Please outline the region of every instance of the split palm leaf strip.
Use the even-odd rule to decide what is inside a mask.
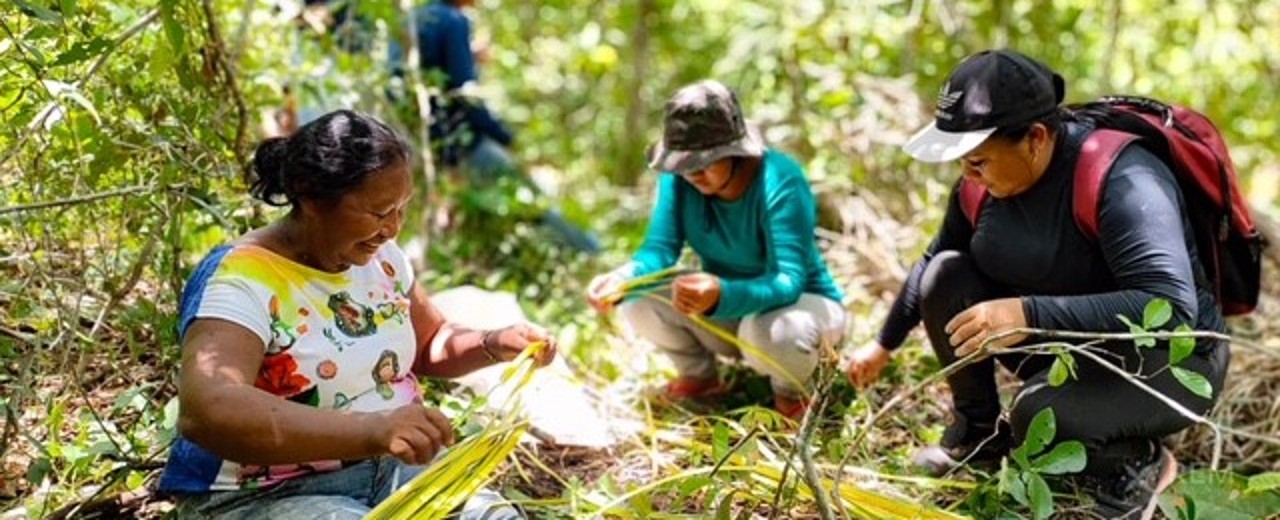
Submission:
[[[668,305],[672,304],[671,300],[657,293],[658,290],[669,285],[676,277],[694,271],[675,266],[646,275],[629,279],[615,292],[605,296],[603,300],[610,303],[616,303],[624,298],[641,296],[655,299]],[[697,325],[735,346],[740,350],[751,354],[786,376],[795,387],[803,390],[805,399],[809,398],[807,387],[803,381],[777,362],[774,358],[758,347],[747,342],[720,327],[702,316],[692,314],[687,316]]]
[[[631,278],[622,283],[616,291],[603,297],[603,301],[614,304],[627,297],[645,295],[669,285],[675,278],[683,274],[695,272],[678,266],[674,266],[645,275]]]
[[[736,347],[741,351],[749,354],[763,361],[778,372],[787,377],[788,381],[801,390],[804,399],[810,398],[806,383],[779,363],[769,354],[760,348],[727,331],[699,314],[685,314],[688,318],[700,327]],[[670,299],[653,293],[649,293],[644,295],[666,304],[673,305]]]
[[[523,351],[503,372],[498,385],[489,392],[505,387],[511,388],[511,397],[492,423],[479,433],[452,447],[425,470],[382,502],[365,517],[370,520],[445,519],[491,479],[494,472],[515,449],[529,425],[519,417],[520,408],[519,394],[528,384],[536,367],[532,356],[546,347],[544,343],[536,343]],[[470,408],[464,414],[473,412]]]
[[[759,463],[752,465],[724,465],[717,467],[703,467],[688,469],[630,490],[602,504],[597,504],[593,514],[597,516],[617,515],[626,516],[625,504],[638,496],[651,494],[658,490],[692,478],[703,478],[715,474],[738,474],[747,479],[753,484],[746,493],[762,504],[772,502],[777,488],[783,485],[784,471],[777,464]],[[969,520],[966,516],[859,487],[852,483],[841,483],[839,491],[839,498],[845,510],[854,518],[873,520]],[[812,490],[801,482],[798,491],[802,499],[813,500]],[[828,493],[834,485],[831,479],[823,478],[822,484]]]

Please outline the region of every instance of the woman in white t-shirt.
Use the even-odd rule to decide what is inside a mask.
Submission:
[[[304,126],[290,137],[267,139],[254,152],[252,195],[270,204],[291,207],[287,216],[210,252],[191,276],[182,296],[179,326],[184,350],[180,380],[180,433],[160,482],[160,489],[178,497],[181,516],[232,518],[360,518],[453,441],[451,422],[437,410],[423,405],[417,379],[422,376],[455,377],[513,358],[532,343],[552,341],[544,330],[528,323],[489,331],[468,330],[446,321],[417,284],[404,253],[394,242],[412,194],[409,147],[389,127],[369,116],[345,110],[330,113]],[[462,517],[508,518],[519,516],[493,492],[483,492],[463,506]],[[549,347],[536,360],[545,366],[555,354]]]

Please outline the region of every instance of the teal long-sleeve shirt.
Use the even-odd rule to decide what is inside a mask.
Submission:
[[[701,258],[703,271],[718,276],[722,282],[719,302],[710,314],[713,318],[734,319],[794,304],[802,293],[812,293],[840,302],[843,295],[835,284],[815,243],[816,205],[803,169],[795,160],[780,152],[770,149],[765,152],[760,173],[740,199],[729,201],[703,195],[677,175],[666,173],[659,176],[657,196],[644,242],[632,259],[634,276],[641,276],[670,267],[678,261],[686,242]]]

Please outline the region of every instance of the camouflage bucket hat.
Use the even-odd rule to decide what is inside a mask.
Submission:
[[[758,129],[745,121],[736,96],[728,87],[714,80],[705,80],[681,88],[666,104],[662,139],[648,150],[649,167],[659,171],[686,173],[698,171],[725,157],[761,157],[764,151],[764,143]]]

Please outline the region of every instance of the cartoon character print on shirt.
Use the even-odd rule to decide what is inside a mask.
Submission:
[[[399,362],[398,355],[393,350],[384,350],[379,357],[372,370],[372,377],[375,383],[376,392],[385,400],[391,400],[394,396],[394,391],[391,384],[398,380],[399,366]]]
[[[378,305],[377,310],[378,323],[384,323],[390,320],[394,320],[399,324],[404,324],[408,316],[408,301],[405,299],[397,299],[399,300],[385,302]]]
[[[297,337],[292,330],[293,326],[283,321],[280,315],[280,308],[281,304],[278,296],[273,294],[269,302],[270,327],[272,336],[272,346],[277,347],[281,352],[290,349],[297,342]]]
[[[396,278],[396,271],[393,265],[388,261],[384,260],[380,262],[383,271],[393,283],[393,289],[395,293],[405,298],[409,297],[408,291],[405,289],[403,281]]]
[[[352,299],[348,292],[341,291],[330,296],[327,307],[334,312],[335,326],[348,337],[355,338],[369,336],[377,332],[374,309],[367,305],[362,304]]]
[[[319,393],[311,380],[299,371],[299,365],[290,352],[291,348],[296,344],[298,336],[307,332],[304,324],[296,327],[282,320],[280,311],[281,305],[279,297],[273,294],[269,302],[269,312],[271,320],[272,339],[267,349],[255,383],[256,387],[278,396],[300,403],[315,406],[319,404]]]

